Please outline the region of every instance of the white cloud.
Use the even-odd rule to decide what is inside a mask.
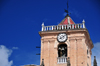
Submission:
[[[13,63],[12,59],[10,62],[8,59],[10,56],[12,52],[12,50],[8,49],[3,45],[0,45],[0,66],[11,66]]]
[[[100,42],[96,42],[98,43],[94,43],[94,48],[92,50],[92,66],[93,66],[94,56],[96,56],[97,64],[97,66],[100,66]]]
[[[20,49],[18,47],[14,47],[11,49]]]

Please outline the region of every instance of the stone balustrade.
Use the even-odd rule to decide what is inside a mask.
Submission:
[[[59,30],[63,30],[76,29],[85,28],[85,26],[84,22],[80,24],[73,24],[63,25],[51,26],[44,26],[44,22],[42,25],[42,31],[48,31]]]
[[[58,57],[57,59],[57,63],[67,63],[67,57]]]

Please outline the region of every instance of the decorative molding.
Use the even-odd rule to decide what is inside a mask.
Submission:
[[[61,44],[63,44],[61,43],[56,40],[54,44],[54,48],[57,49],[58,45]],[[68,47],[69,48],[70,47],[70,43],[68,39],[66,42],[63,43],[66,44]]]
[[[56,40],[54,44],[54,48],[57,49],[58,44],[59,44],[57,40]]]
[[[69,47],[70,47],[70,43],[69,39],[64,43]]]

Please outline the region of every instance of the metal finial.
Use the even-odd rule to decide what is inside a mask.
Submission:
[[[42,26],[44,26],[44,22],[43,21]]]
[[[94,59],[93,66],[97,66],[96,56],[94,56]]]
[[[68,4],[68,0],[67,1],[67,11],[65,8],[65,12],[68,14],[64,17],[69,16],[70,12],[69,14],[68,8],[69,8]]]
[[[44,66],[44,59],[42,59],[42,62],[40,66]]]
[[[94,59],[96,59],[96,56],[94,56]]]
[[[85,23],[85,22],[84,18],[82,22]]]

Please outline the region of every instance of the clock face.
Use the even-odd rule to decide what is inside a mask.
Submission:
[[[58,34],[57,38],[58,42],[65,42],[67,39],[67,35],[65,33],[62,33]]]

